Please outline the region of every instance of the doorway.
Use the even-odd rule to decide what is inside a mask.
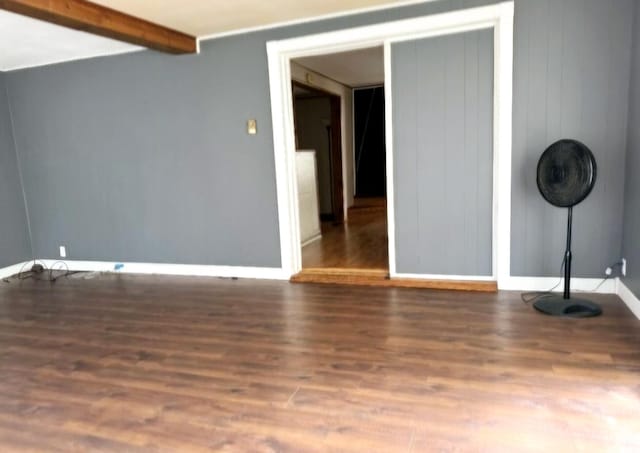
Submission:
[[[394,208],[398,194],[394,191],[394,141],[404,139],[406,135],[394,136],[393,131],[396,124],[392,118],[393,104],[390,88],[385,91],[385,124],[387,151],[386,159],[388,230],[388,272],[391,282],[410,279],[412,285],[419,281],[436,281],[433,287],[443,288],[492,281],[504,289],[513,284],[514,277],[510,275],[511,142],[512,125],[513,2],[504,3],[344,30],[267,43],[274,138],[274,149],[279,210],[282,268],[284,273],[294,275],[302,268],[296,186],[294,169],[295,143],[293,124],[290,62],[295,58],[361,49],[384,44],[384,81],[387,88],[392,86],[392,69],[391,48],[397,43],[486,29],[491,29],[495,45],[495,57],[492,81],[494,87],[493,106],[488,111],[493,120],[492,238],[492,268],[490,276],[454,275],[449,270],[436,274],[425,273],[421,268],[414,273],[404,264],[400,273],[397,269],[396,242],[405,237],[400,229],[396,235],[396,222],[407,220],[395,217]]]
[[[384,52],[382,46],[347,52],[317,55],[292,60],[292,99],[296,149],[296,166],[301,237],[302,272],[324,273],[349,272],[388,274],[388,238],[386,196],[386,160],[384,94]],[[317,186],[317,209],[309,189]],[[321,87],[329,84],[341,95],[332,94]],[[340,141],[343,134],[349,139]],[[313,217],[319,219],[315,226]]]
[[[338,224],[343,223],[345,215],[344,210],[342,158],[342,134],[340,97],[334,94],[293,81],[292,86],[293,93],[294,123],[297,152],[313,152],[316,160],[316,179],[319,217],[323,221]],[[303,244],[309,239],[302,237]]]

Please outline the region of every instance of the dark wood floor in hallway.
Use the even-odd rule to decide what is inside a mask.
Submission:
[[[640,451],[640,323],[616,296],[593,296],[604,305],[604,317],[581,320],[547,318],[521,302],[517,293],[461,293],[403,289],[290,284],[285,282],[111,275],[88,279],[63,279],[52,285],[44,282],[0,283],[0,451],[361,451],[365,452],[480,451]]]
[[[322,238],[302,248],[302,263],[304,269],[314,268],[361,269],[388,270],[388,250],[386,202],[384,198],[356,199],[356,205],[349,209],[348,222],[338,225],[327,222],[322,222]]]

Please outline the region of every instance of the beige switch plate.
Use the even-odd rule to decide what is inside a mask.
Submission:
[[[257,121],[254,119],[249,119],[247,122],[247,133],[251,135],[253,135],[257,134]]]

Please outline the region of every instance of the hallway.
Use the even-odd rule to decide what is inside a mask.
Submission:
[[[330,222],[322,222],[322,238],[302,248],[303,269],[318,268],[338,268],[388,270],[387,214],[385,198],[365,198],[356,200],[356,205],[349,210],[349,221],[342,225],[334,225]]]

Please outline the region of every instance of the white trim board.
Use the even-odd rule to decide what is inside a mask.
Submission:
[[[318,34],[267,43],[267,48],[272,115],[281,254],[283,270],[291,276],[302,270],[297,205],[297,191],[295,177],[295,145],[293,122],[290,60],[297,57],[327,54],[383,45],[385,50],[385,86],[391,87],[391,43],[399,41],[424,38],[489,28],[494,29],[494,119],[493,254],[493,278],[498,281],[499,287],[510,278],[511,159],[513,61],[513,27],[514,7],[513,0],[498,4]],[[390,274],[392,278],[397,276],[396,272],[393,162],[392,90],[388,88],[386,92],[387,186]]]
[[[471,276],[451,275],[429,274],[396,273],[390,278],[395,279],[426,280],[445,281],[456,281],[479,282],[490,282],[495,281],[495,278],[491,276]]]
[[[26,261],[21,263],[20,263],[2,268],[0,268],[0,279],[4,279],[18,274],[23,270],[29,270],[31,266],[25,266],[33,261]]]
[[[501,290],[516,291],[548,291],[552,288],[557,287],[552,291],[561,293],[564,289],[564,279],[555,277],[510,277],[508,281],[504,283],[503,287],[498,288]],[[607,294],[616,294],[616,280],[612,278],[604,282],[600,287],[596,289],[604,280],[601,278],[571,278],[571,292],[585,292]]]
[[[637,318],[640,319],[640,299],[625,285],[623,281],[618,278],[616,282],[617,289],[616,293],[628,307]]]
[[[43,263],[49,268],[66,269],[64,265],[55,265],[64,262],[70,271],[116,272],[131,274],[151,274],[185,276],[198,276],[232,278],[282,280],[288,280],[289,276],[284,274],[281,268],[253,267],[233,266],[199,265],[152,263],[140,263],[95,261],[53,260],[37,260]],[[114,266],[122,264],[122,268],[116,271]]]

